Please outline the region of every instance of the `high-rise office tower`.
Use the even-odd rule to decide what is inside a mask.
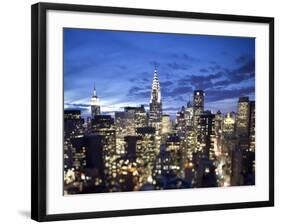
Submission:
[[[75,163],[76,157],[78,158],[80,153],[71,143],[71,139],[78,137],[83,135],[84,129],[83,130],[84,119],[81,118],[81,111],[79,110],[65,110],[64,113],[64,168],[66,172],[69,169],[75,168],[77,171],[81,166],[77,163]]]
[[[180,175],[182,170],[182,153],[181,140],[178,136],[174,135],[175,136],[169,136],[169,137],[166,142],[166,152],[167,150],[170,154],[170,168],[176,175]]]
[[[144,105],[142,105],[138,107],[125,107],[124,110],[125,113],[132,114],[133,120],[134,120],[134,124],[133,125],[135,130],[133,131],[136,131],[136,129],[142,127],[146,127],[147,125],[147,116]]]
[[[204,98],[205,94],[203,90],[196,90],[194,91],[193,100],[193,122],[195,127],[197,127],[201,113],[202,114],[204,110]]]
[[[99,135],[103,137],[103,155],[104,169],[105,183],[108,190],[109,191],[114,191],[118,190],[117,186],[117,170],[116,161],[117,157],[116,148],[116,131],[114,126],[114,122],[113,118],[109,115],[96,115],[92,120],[92,134],[97,135]]]
[[[142,128],[138,128],[137,130],[137,134],[139,137],[137,140],[137,147],[136,151],[137,157],[143,161],[145,165],[150,164],[150,165],[153,163],[158,152],[156,151],[155,134],[155,128],[151,127],[144,127]]]
[[[250,110],[249,97],[240,97],[238,103],[237,115],[236,120],[236,132],[237,136],[242,136],[240,135],[247,136],[248,136],[249,132],[249,114]]]
[[[159,151],[156,146],[157,145],[156,141],[155,128],[151,127],[143,127],[141,128],[137,128],[137,136],[138,134],[137,142],[137,146],[136,151],[137,161],[143,167],[141,176],[140,177],[140,186],[145,183],[147,182],[151,182],[152,176],[152,171],[154,163],[154,162]]]
[[[193,125],[193,106],[191,102],[190,101],[186,104],[188,105],[186,106],[184,114],[186,126],[188,127],[192,127]]]
[[[233,112],[229,113],[227,113],[225,117],[223,119],[223,123],[222,128],[223,136],[226,137],[233,137],[235,133],[235,121],[236,121],[235,117],[235,113]]]
[[[91,100],[91,115],[93,119],[95,117],[93,116],[100,115],[100,101],[97,95],[95,85],[94,88],[93,94]]]
[[[181,109],[181,111],[177,112],[176,117],[176,127],[177,133],[181,138],[184,137],[184,136],[186,132],[186,126],[185,113],[185,109],[184,105]]]
[[[239,186],[243,184],[243,177],[242,175],[243,167],[242,163],[243,157],[241,150],[237,149],[235,149],[232,153],[232,157],[231,168],[232,172],[231,173],[231,186]]]
[[[123,112],[115,112],[115,116],[116,136],[116,144],[117,154],[121,154],[125,153],[125,144],[124,137],[127,136],[135,136],[136,134],[136,129],[142,127],[146,127],[147,125],[147,115],[145,111],[144,105],[139,106],[141,107],[125,107]]]
[[[251,101],[250,104],[250,112],[249,129],[250,146],[250,151],[255,151],[255,101]]]
[[[215,116],[215,131],[217,136],[220,136],[222,132],[223,116],[220,110],[218,110]]]
[[[165,135],[169,133],[171,133],[172,129],[171,118],[170,120],[170,115],[166,114],[165,114],[163,115],[162,116],[162,134]]]
[[[215,129],[215,115],[213,114],[209,111],[206,111],[200,115],[198,127],[198,139],[200,143],[200,150],[207,159],[213,160],[215,159],[214,150]]]

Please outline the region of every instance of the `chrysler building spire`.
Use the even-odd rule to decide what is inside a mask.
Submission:
[[[157,70],[156,66],[155,65],[154,75],[152,85],[151,97],[150,104],[153,101],[157,101],[159,103],[161,102],[161,98],[160,85],[158,77]]]
[[[152,84],[151,95],[150,103],[149,122],[151,126],[154,126],[156,122],[157,123],[161,121],[162,111],[162,103],[161,98],[160,85],[158,77],[158,72],[155,66]]]

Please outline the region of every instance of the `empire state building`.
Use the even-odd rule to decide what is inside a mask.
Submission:
[[[149,121],[149,125],[158,129],[161,121],[162,113],[162,102],[161,98],[160,85],[157,72],[157,70],[155,67],[154,74],[152,85],[151,96],[150,102]]]
[[[100,115],[100,103],[99,99],[97,95],[95,85],[94,88],[93,94],[91,100],[91,115],[93,119],[96,115]]]

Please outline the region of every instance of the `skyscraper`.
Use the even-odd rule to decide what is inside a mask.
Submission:
[[[95,86],[94,85],[93,97],[92,95],[91,102],[91,115],[93,119],[95,117],[93,116],[100,115],[100,103],[99,99],[97,95]]]
[[[182,154],[181,139],[177,136],[176,135],[172,135],[171,137],[170,135],[166,142],[166,149],[170,154],[170,167],[173,172],[178,175],[180,175],[181,171],[182,159]]]
[[[250,109],[249,102],[249,97],[240,97],[238,103],[237,116],[236,129],[236,133],[239,137],[241,135],[248,136],[249,132],[249,113]]]
[[[151,127],[155,128],[155,135],[156,145],[155,150],[158,151],[160,150],[161,140],[161,133],[162,125],[161,121],[162,117],[162,102],[161,98],[160,85],[156,68],[155,67],[154,74],[151,92],[150,106],[149,115],[149,120],[148,125]]]
[[[194,118],[194,125],[195,127],[199,124],[198,123],[200,116],[204,110],[204,98],[205,94],[203,90],[196,90],[194,91],[193,100],[193,108]]]
[[[99,135],[103,137],[103,158],[104,166],[105,184],[109,192],[110,191],[115,191],[117,190],[116,186],[117,182],[116,180],[117,176],[116,157],[117,157],[116,148],[116,132],[114,124],[114,119],[109,115],[96,115],[92,120],[92,134],[97,135]]]
[[[200,143],[200,151],[202,151],[204,155],[207,159],[214,160],[215,160],[214,149],[215,129],[215,115],[213,114],[209,111],[205,111],[204,113],[200,115],[200,117],[198,125],[198,139]]]
[[[72,109],[74,110],[65,110],[64,113],[64,168],[67,172],[67,170],[73,168],[75,165],[75,161],[74,161],[76,157],[80,157],[78,155],[79,153],[76,148],[75,149],[71,143],[71,140],[83,135],[84,130],[83,127],[84,120],[81,117],[81,112],[80,110],[76,110]],[[76,165],[76,168],[79,169],[80,165]]]
[[[191,102],[189,101],[187,104],[184,115],[185,119],[186,126],[189,127],[193,126],[193,107]]]
[[[255,151],[255,101],[251,101],[250,104],[250,112],[249,129],[250,146],[250,151]]]
[[[137,128],[137,136],[138,134],[136,152],[137,160],[141,165],[143,167],[142,172],[140,179],[140,186],[147,182],[151,182],[152,176],[152,174],[153,164],[159,151],[157,150],[156,149],[156,141],[155,128],[151,127],[144,127],[140,128]]]
[[[235,132],[235,113],[233,112],[229,113],[227,113],[225,117],[223,119],[223,127],[222,129],[224,137],[233,136],[234,136]]]
[[[171,133],[172,129],[171,120],[170,115],[166,114],[163,114],[162,119],[162,135],[167,135],[165,134]]]
[[[155,67],[154,74],[151,92],[150,106],[149,117],[149,125],[156,128],[157,130],[157,126],[161,123],[162,111],[162,102],[161,98],[160,85],[156,68]]]

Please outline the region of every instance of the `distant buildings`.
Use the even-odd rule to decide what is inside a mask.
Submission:
[[[238,99],[237,112],[229,112],[224,114],[219,110],[215,114],[205,109],[205,91],[196,89],[193,93],[193,99],[180,108],[174,121],[169,114],[163,114],[160,84],[157,70],[155,68],[152,82],[149,109],[145,110],[145,105],[124,107],[122,111],[116,111],[113,116],[103,114],[95,86],[90,104],[91,116],[84,121],[79,110],[64,110],[64,193],[68,194],[131,191],[171,189],[226,186],[255,185],[255,102],[244,96]]]

